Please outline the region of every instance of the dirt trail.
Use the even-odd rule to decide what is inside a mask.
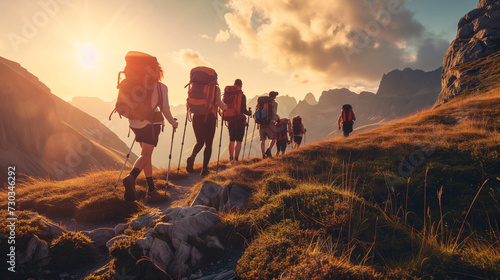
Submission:
[[[192,187],[203,179],[200,175],[200,171],[195,168],[195,171],[187,176],[180,179],[170,180],[167,192],[170,198],[164,202],[150,202],[144,197],[139,197],[143,194],[145,194],[143,186],[136,185],[136,190],[139,196],[138,201],[148,207],[157,208],[162,211],[172,207],[184,206],[186,200],[192,192]],[[116,219],[109,221],[98,223],[78,223],[74,220],[70,218],[64,218],[50,217],[49,219],[56,224],[68,230],[75,231],[91,231],[100,228],[113,228],[120,223],[125,223],[127,219]],[[157,190],[158,192],[157,196],[163,196],[166,190],[162,187]],[[220,166],[220,170],[226,169],[226,166]],[[117,188],[123,188],[123,185],[119,184]],[[213,170],[211,174],[215,174],[215,170]]]

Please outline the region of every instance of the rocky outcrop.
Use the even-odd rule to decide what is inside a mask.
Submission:
[[[217,238],[206,234],[210,229],[220,221],[220,217],[214,208],[205,206],[182,207],[170,208],[163,211],[157,210],[141,216],[133,220],[126,224],[120,224],[118,228],[112,229],[108,229],[104,232],[111,234],[112,231],[117,232],[121,231],[127,227],[132,227],[135,231],[146,227],[146,232],[143,237],[137,239],[135,243],[142,251],[142,257],[145,257],[153,263],[155,267],[172,275],[190,276],[198,267],[204,253],[212,251],[223,251],[224,247]],[[112,247],[114,243],[120,240],[129,238],[128,236],[120,235],[109,240],[106,245],[108,249]]]
[[[220,212],[235,210],[242,207],[246,204],[249,197],[249,192],[237,185],[228,185],[220,186],[216,184],[208,182],[204,184],[196,197],[191,205],[192,206],[201,205],[208,206],[212,207],[216,209]]]
[[[456,39],[452,43],[445,55],[443,63],[442,80],[442,90],[435,105],[442,104],[459,95],[465,95],[474,92],[485,80],[475,77],[484,71],[480,65],[472,68],[466,66],[471,62],[487,57],[500,51],[500,1],[496,0],[481,0],[476,8],[463,17],[458,24],[458,30]]]

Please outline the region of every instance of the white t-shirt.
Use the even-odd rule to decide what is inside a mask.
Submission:
[[[169,123],[173,125],[175,122],[170,110],[168,98],[168,87],[164,84],[160,82],[159,85],[161,87],[155,87],[152,94],[151,101],[151,108],[155,108],[155,112],[159,112],[161,111]],[[142,120],[129,120],[129,124],[131,128],[136,128],[138,129],[143,128],[147,125],[152,123],[146,120],[140,121]],[[158,104],[159,96],[158,88],[162,96],[162,103],[164,104]],[[164,120],[157,122],[152,124],[159,124],[164,125]],[[159,108],[155,105],[159,105]]]

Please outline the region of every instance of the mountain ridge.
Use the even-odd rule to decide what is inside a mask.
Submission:
[[[51,93],[50,89],[20,64],[0,57],[0,96],[5,102],[0,105],[0,128],[3,136],[0,148],[3,155],[0,163],[1,167],[11,166],[18,166],[19,172],[29,176],[57,178],[62,179],[71,177],[96,168],[118,168],[128,150],[125,144],[106,127],[93,117],[82,111],[73,107],[58,97]]]

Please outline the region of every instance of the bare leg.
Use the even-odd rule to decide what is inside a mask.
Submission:
[[[239,157],[239,156],[241,149],[242,142],[240,141],[236,141],[235,152],[234,151],[235,157]]]
[[[139,169],[140,170],[144,170],[146,177],[151,177],[152,175],[152,162],[151,164],[152,153],[154,149],[154,145],[149,144],[145,143],[140,143],[142,149],[141,150],[141,155],[136,161],[134,164],[134,167]]]
[[[235,152],[235,148],[234,141],[231,141],[229,144],[229,153],[231,159],[234,156]],[[236,152],[236,156],[238,156],[239,152],[240,151]]]

